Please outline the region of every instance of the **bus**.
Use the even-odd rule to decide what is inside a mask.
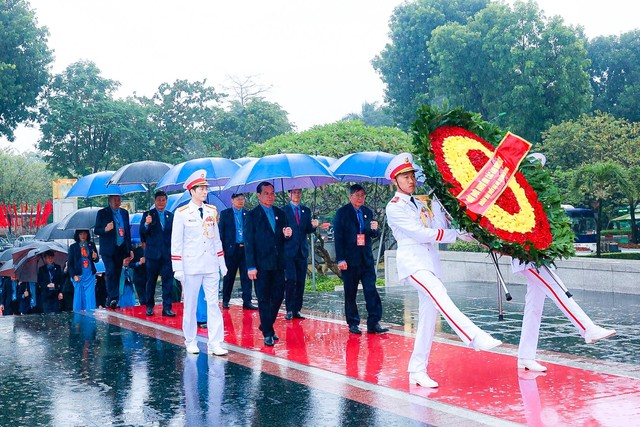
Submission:
[[[570,205],[561,205],[570,219],[572,229],[575,235],[574,246],[577,254],[590,254],[596,252],[596,217],[595,213],[592,209],[580,208],[576,208]]]

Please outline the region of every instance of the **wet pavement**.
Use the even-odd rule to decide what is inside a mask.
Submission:
[[[546,304],[540,340],[541,358],[551,364],[547,377],[517,377],[513,355],[518,341],[525,286],[511,286],[514,301],[504,303],[505,321],[497,321],[497,288],[483,283],[451,283],[446,285],[452,298],[471,319],[507,344],[492,352],[477,353],[461,347],[446,323],[441,321],[429,371],[442,383],[438,391],[408,387],[406,379],[406,359],[411,348],[418,300],[413,288],[397,287],[380,290],[384,309],[383,322],[395,330],[386,336],[368,335],[356,339],[346,333],[342,315],[342,292],[306,294],[305,311],[312,318],[288,323],[279,318],[276,329],[282,340],[275,348],[264,348],[256,328],[257,312],[246,312],[235,306],[225,312],[225,340],[231,351],[227,358],[185,354],[178,319],[146,318],[140,309],[79,314],[69,313],[0,318],[0,426],[118,426],[122,425],[253,426],[312,426],[515,425],[618,425],[616,415],[638,415],[640,338],[637,326],[640,319],[640,296],[575,291],[573,296],[598,325],[616,328],[618,336],[587,346],[556,306]],[[544,411],[539,408],[560,403],[564,411]],[[361,293],[358,299],[362,317],[366,317]],[[200,350],[207,349],[201,338]],[[485,373],[480,378],[476,366]]]

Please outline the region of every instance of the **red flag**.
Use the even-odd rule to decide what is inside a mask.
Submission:
[[[41,219],[41,225],[43,225],[47,224],[48,219],[52,212],[53,211],[52,202],[51,200],[47,200],[44,205],[42,214]]]
[[[18,215],[17,206],[15,202],[13,204],[13,220],[12,218],[13,226],[14,228],[18,226]]]
[[[6,208],[4,203],[0,204],[0,227],[6,228],[7,226],[8,228],[8,223],[6,215]]]
[[[29,218],[29,224],[30,228],[33,228],[34,224],[34,217],[33,219],[34,208],[32,204],[30,211]]]
[[[41,213],[41,202],[39,199],[36,208],[35,226],[37,227],[41,225],[40,223],[41,217],[40,219]]]

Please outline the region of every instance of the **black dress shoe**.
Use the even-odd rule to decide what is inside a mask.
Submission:
[[[268,336],[264,338],[264,344],[267,346],[274,346],[274,338],[272,336]]]
[[[306,318],[300,313],[302,312],[298,311],[293,314],[294,319],[295,318],[298,319],[302,319]]]
[[[147,307],[146,311],[146,315],[148,316],[152,316],[153,314],[153,307]]]
[[[227,302],[225,303],[224,301],[222,305],[223,309],[229,309],[229,303]]]
[[[163,310],[162,312],[162,316],[173,317],[177,316],[176,315],[175,313],[170,310]]]
[[[255,305],[251,303],[247,303],[249,304],[243,304],[243,309],[250,310],[258,310],[258,306]]]
[[[293,312],[289,311],[286,313],[285,320],[292,320],[294,316],[293,317]]]
[[[206,329],[207,327],[207,322],[197,322],[198,329],[199,328],[201,328]]]
[[[274,333],[273,337],[274,341],[278,341],[280,339],[278,335]]]
[[[109,305],[109,308],[114,309],[118,308],[117,301],[118,300],[112,300]]]
[[[357,325],[350,325],[349,328],[349,332],[353,334],[362,334],[361,330],[359,329]]]
[[[372,327],[368,327],[367,330],[368,333],[372,334],[379,333],[377,334],[388,332],[389,330],[388,328],[384,328],[378,323],[377,323]]]

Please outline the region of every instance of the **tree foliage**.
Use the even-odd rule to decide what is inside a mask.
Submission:
[[[367,126],[379,127],[384,126],[390,127],[394,125],[394,122],[389,107],[385,106],[380,106],[375,102],[371,103],[365,101],[362,105],[360,113],[350,113],[341,119],[342,121],[359,120],[363,122]]]
[[[42,88],[48,81],[48,68],[53,59],[53,55],[47,45],[48,30],[44,27],[38,27],[34,12],[30,8],[28,2],[23,0],[0,0],[0,136],[5,136],[11,141],[15,140],[13,132],[18,124],[30,118],[30,110],[36,106],[37,98]]]
[[[640,110],[638,106],[638,100],[640,96],[640,29],[618,35],[595,37],[588,45],[588,56],[591,61],[591,82],[594,94],[594,99],[593,103],[594,109],[610,113],[616,117],[628,119],[635,122],[640,121]]]
[[[51,198],[52,194],[52,189],[51,182],[56,177],[47,170],[47,165],[43,160],[33,153],[21,154],[15,154],[7,150],[0,150],[0,201],[7,203],[12,202],[20,203],[26,201],[31,205],[35,204],[39,200],[43,201]]]
[[[585,38],[580,30],[566,26],[560,17],[546,18],[533,0],[527,3],[516,2],[512,8],[506,4],[493,3],[470,18],[467,23],[448,23],[434,30],[429,45],[429,51],[438,71],[431,79],[432,94],[447,100],[450,105],[460,105],[466,109],[480,112],[487,120],[496,119],[498,123],[532,142],[539,141],[541,133],[550,125],[574,118],[591,108],[591,91],[587,69],[589,63],[586,57]]]
[[[389,22],[391,42],[371,61],[386,86],[385,96],[397,125],[407,130],[416,118],[416,111],[421,104],[429,104],[434,98],[430,85],[430,78],[437,74],[438,70],[428,50],[428,46],[434,29],[449,22],[464,23],[470,17],[487,6],[489,0],[419,0],[401,4],[394,11]]]

